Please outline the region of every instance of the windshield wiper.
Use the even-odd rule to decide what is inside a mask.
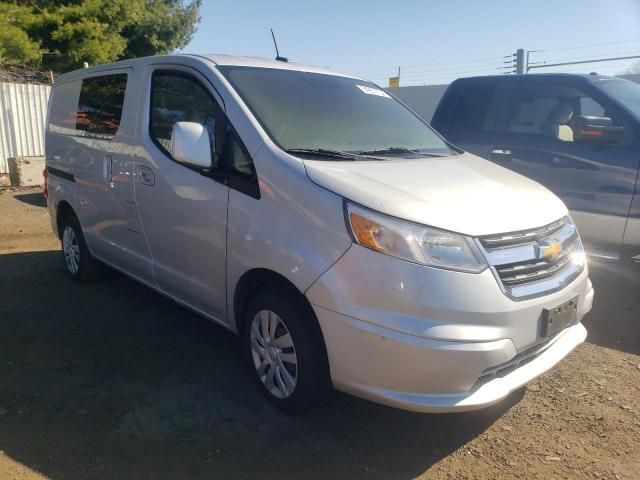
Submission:
[[[298,148],[294,148],[290,149],[287,149],[286,152],[292,154],[303,154],[310,155],[327,157],[345,160],[354,161],[361,158],[361,155],[353,153],[345,152],[341,151],[324,149],[320,148],[316,149]]]
[[[424,156],[441,157],[445,155],[423,152],[405,147],[388,147],[390,148],[365,151],[356,152],[360,155],[382,155],[389,154],[393,155],[398,154],[414,154]]]

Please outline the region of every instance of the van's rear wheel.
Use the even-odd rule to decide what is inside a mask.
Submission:
[[[67,273],[73,279],[80,282],[84,282],[92,280],[96,277],[99,269],[98,261],[93,258],[89,252],[81,227],[76,217],[70,215],[61,221],[60,227],[61,235],[62,251]]]
[[[323,403],[331,390],[329,371],[321,332],[313,313],[300,299],[291,294],[285,295],[272,292],[262,292],[251,301],[247,313],[245,325],[245,335],[249,359],[261,389],[273,404],[285,412],[293,413],[309,409]]]

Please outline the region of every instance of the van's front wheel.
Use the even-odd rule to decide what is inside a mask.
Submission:
[[[259,293],[252,301],[247,311],[245,335],[250,362],[263,392],[277,407],[286,412],[291,413],[302,411],[318,405],[326,399],[331,389],[325,351],[320,329],[313,315],[300,299],[270,292]]]
[[[63,219],[60,225],[62,249],[63,256],[67,272],[71,278],[77,281],[82,282],[90,281],[96,277],[99,267],[98,263],[91,255],[89,251],[80,225],[76,217],[71,215]]]

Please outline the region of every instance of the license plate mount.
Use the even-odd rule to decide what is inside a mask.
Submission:
[[[543,309],[542,316],[541,330],[540,334],[542,338],[548,338],[553,336],[558,333],[576,320],[577,316],[578,296],[577,296],[551,309]]]

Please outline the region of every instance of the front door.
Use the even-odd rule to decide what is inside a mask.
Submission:
[[[622,241],[633,194],[639,158],[634,152],[633,133],[620,114],[606,104],[597,92],[592,92],[588,84],[578,87],[573,83],[544,80],[520,81],[513,93],[504,131],[496,134],[490,153],[491,160],[537,181],[549,188],[563,200],[571,212],[583,236],[592,244],[603,243],[619,245]],[[574,119],[580,115],[610,117],[615,125],[626,126],[626,135],[616,144],[600,145],[574,141]]]
[[[141,146],[134,157],[137,179],[135,187],[137,204],[152,258],[155,282],[161,290],[199,310],[222,321],[226,320],[226,285],[225,280],[228,189],[226,184],[174,160],[170,152],[172,126],[179,121],[199,122],[207,128],[211,139],[216,139],[216,123],[222,115],[220,99],[204,77],[195,70],[183,66],[152,65],[147,76],[148,80],[145,90],[146,104],[141,121],[143,128],[137,143]],[[213,174],[219,168],[212,141]]]

